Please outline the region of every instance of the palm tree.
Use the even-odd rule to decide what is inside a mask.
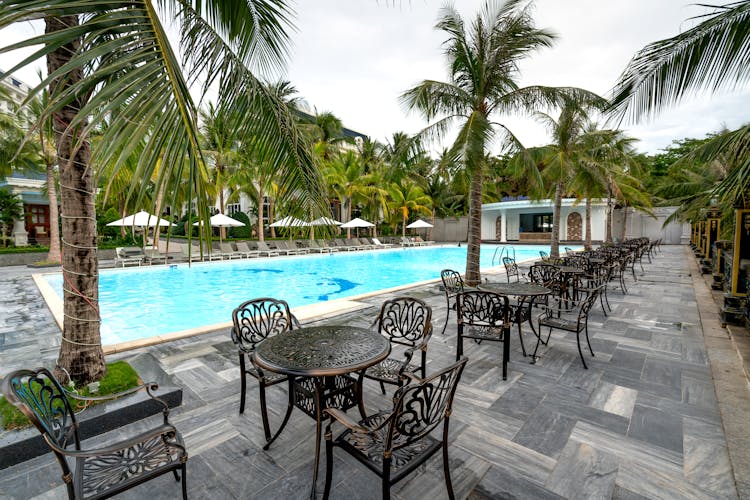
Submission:
[[[217,101],[235,112],[234,130],[254,137],[265,153],[263,159],[278,166],[286,186],[307,199],[318,198],[321,188],[307,147],[301,139],[292,115],[282,102],[271,96],[255,75],[257,71],[278,70],[286,53],[290,11],[283,0],[224,0],[212,2],[191,2],[136,0],[125,3],[96,0],[72,3],[67,0],[50,0],[44,3],[10,0],[3,2],[0,29],[30,18],[44,18],[46,33],[15,44],[14,48],[33,48],[33,53],[1,76],[5,76],[42,57],[47,57],[47,75],[42,85],[49,87],[50,102],[43,119],[52,117],[60,176],[63,222],[63,271],[65,280],[63,341],[58,362],[76,381],[85,383],[100,378],[105,369],[99,332],[94,166],[109,164],[119,165],[144,138],[146,146],[137,164],[136,179],[148,179],[158,163],[165,165],[158,182],[187,177],[190,199],[196,199],[200,219],[207,221],[209,213],[204,192],[208,177],[199,141],[196,107],[188,89],[198,83],[203,91],[218,87]],[[116,109],[116,120],[105,130],[100,147],[92,152],[88,139],[91,130],[104,121]],[[180,28],[178,52],[165,34],[164,19]]]
[[[628,64],[613,90],[612,113],[616,116],[634,121],[680,102],[683,98],[707,90],[711,92],[735,88],[746,83],[750,78],[750,0],[738,0],[719,5],[703,6],[712,8],[710,13],[692,18],[702,20],[699,24],[674,37],[654,42],[641,49]],[[747,152],[750,141],[750,126],[746,125],[734,131],[722,134],[696,154],[704,162],[724,156],[732,172],[715,188],[715,194],[731,203],[740,202],[750,207],[750,163]]]
[[[457,10],[450,6],[444,7],[436,28],[445,32],[448,38],[444,43],[444,52],[451,72],[449,83],[427,80],[402,94],[401,100],[409,110],[417,110],[429,121],[435,118],[441,118],[422,132],[422,136],[440,138],[454,123],[459,122],[458,136],[451,147],[451,154],[460,160],[471,180],[470,187],[468,244],[465,279],[470,286],[480,282],[479,268],[481,232],[482,177],[488,145],[494,140],[499,142],[501,149],[507,151],[523,147],[506,125],[493,122],[493,115],[505,115],[557,104],[562,95],[584,94],[580,89],[533,86],[520,88],[518,63],[537,50],[552,45],[554,36],[550,31],[535,28],[531,13],[531,3],[523,6],[521,0],[508,0],[500,4],[487,2],[468,27]]]
[[[7,246],[7,240],[14,226],[16,220],[20,218],[23,214],[23,207],[20,196],[4,188],[0,190],[0,238],[2,238],[3,246]]]
[[[402,236],[406,236],[405,229],[411,212],[422,213],[429,216],[431,212],[432,201],[415,182],[404,180],[400,183],[391,183],[388,189],[389,198],[388,205],[392,212],[401,216]]]
[[[364,165],[357,154],[351,150],[333,155],[330,160],[323,163],[323,175],[329,187],[341,203],[343,223],[351,220],[353,208],[358,199],[365,197],[369,194],[368,187],[370,183],[368,176],[364,171]],[[351,229],[347,227],[347,238],[351,237]]]

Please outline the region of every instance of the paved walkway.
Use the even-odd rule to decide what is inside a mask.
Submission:
[[[709,333],[704,335],[707,295],[695,275],[691,276],[692,256],[686,246],[664,247],[635,283],[628,281],[629,294],[609,293],[613,311],[606,318],[598,306],[591,315],[590,328],[595,355],[586,371],[581,367],[574,336],[555,331],[535,366],[522,357],[517,334],[513,332],[508,381],[501,381],[500,346],[490,342],[464,345],[468,363],[457,395],[451,429],[450,464],[456,496],[475,500],[491,498],[741,498],[748,478],[734,476],[731,460],[745,460],[728,449],[722,414],[729,411],[717,396],[731,384],[734,397],[747,399],[747,385],[739,372],[716,375],[717,365],[731,362],[726,330],[714,330],[715,316]],[[147,378],[160,373],[160,382],[178,385],[184,389],[184,404],[173,412],[173,422],[184,433],[190,455],[188,479],[190,498],[302,499],[308,495],[312,471],[314,422],[296,410],[286,430],[269,451],[262,451],[263,439],[255,387],[248,388],[250,408],[240,417],[237,355],[226,331],[122,354]],[[18,365],[38,365],[40,352],[44,360],[54,359],[55,343],[50,340],[54,325],[26,272],[1,271],[0,370],[6,372]],[[0,472],[0,498],[63,498],[65,494],[57,465],[50,454]],[[380,487],[376,476],[337,450],[332,498],[351,499],[379,498]],[[446,310],[444,299],[434,284],[413,289],[410,294],[425,299],[433,307],[436,333],[430,343],[428,373],[453,361],[455,354],[455,325],[452,320],[444,336],[439,333]],[[439,456],[392,489],[395,499],[447,499]],[[168,475],[125,494],[121,498],[177,498],[180,489]],[[324,321],[369,326],[383,298],[366,299],[363,309]],[[268,389],[272,425],[277,425],[286,403],[285,388]],[[370,411],[391,404],[375,385],[366,383],[365,400]],[[525,345],[533,347],[533,334],[525,329]],[[145,427],[142,421],[126,430],[133,431]],[[740,463],[734,472],[746,470],[747,463]],[[96,442],[119,438],[109,434]]]

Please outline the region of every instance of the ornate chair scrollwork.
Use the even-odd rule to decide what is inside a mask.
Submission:
[[[66,484],[69,498],[74,499],[108,498],[163,474],[172,472],[179,482],[181,471],[182,497],[187,499],[186,466],[188,456],[180,433],[168,422],[168,405],[151,393],[158,387],[155,383],[145,384],[117,394],[98,397],[86,397],[67,392],[48,369],[40,368],[36,370],[19,370],[9,374],[3,382],[3,392],[8,401],[21,410],[39,431],[54,454],[63,472],[63,479]],[[131,438],[102,447],[82,450],[79,433],[79,425],[71,404],[78,401],[86,403],[115,399],[144,389],[155,402],[163,407],[163,424]],[[72,471],[68,459],[74,463]]]
[[[456,271],[449,269],[445,269],[441,271],[441,279],[446,301],[447,311],[444,325],[440,334],[444,334],[448,323],[451,310],[455,310],[456,306],[456,297],[459,293],[463,292],[465,287],[461,275]]]
[[[507,380],[507,364],[509,360],[509,335],[511,322],[509,301],[507,297],[488,291],[467,291],[457,296],[457,316],[458,328],[456,360],[460,359],[463,355],[463,339],[469,338],[479,341],[494,341],[503,343],[502,369],[503,380]]]
[[[331,490],[333,459],[333,448],[338,447],[351,455],[381,478],[383,499],[390,499],[390,487],[401,480],[442,449],[444,474],[449,499],[454,499],[449,467],[448,450],[449,424],[455,392],[467,359],[463,358],[454,364],[424,379],[419,379],[412,373],[407,373],[410,382],[397,390],[393,398],[393,408],[389,411],[383,411],[356,422],[339,410],[333,409],[325,410],[332,417],[325,429],[326,453],[326,476],[324,499],[328,498]],[[347,428],[334,440],[331,428],[335,421]],[[432,433],[442,422],[442,432],[439,438]]]
[[[381,391],[385,395],[385,383],[402,386],[405,372],[419,372],[423,379],[426,375],[426,355],[428,343],[432,331],[430,306],[420,299],[405,297],[401,297],[386,301],[382,306],[380,312],[373,325],[377,327],[378,332],[388,338],[391,344],[406,346],[402,359],[390,357],[366,370],[364,376],[380,383]],[[419,350],[418,364],[412,362],[414,355]]]
[[[518,266],[514,258],[506,256],[502,259],[506,274],[506,278],[508,283],[512,282],[516,282],[520,281],[520,275]]]

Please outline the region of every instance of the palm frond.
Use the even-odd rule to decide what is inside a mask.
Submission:
[[[611,112],[614,116],[634,122],[643,116],[651,115],[679,101],[684,97],[703,89],[714,91],[734,87],[750,79],[750,1],[744,0],[719,6],[698,25],[674,37],[651,43],[638,52],[625,69],[612,91],[612,104]]]

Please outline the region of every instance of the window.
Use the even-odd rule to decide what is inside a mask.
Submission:
[[[228,204],[226,209],[227,215],[232,215],[236,213],[241,212],[241,207],[240,203],[231,203],[233,204]]]
[[[553,217],[551,213],[546,214],[535,214],[533,220],[533,232],[552,232],[552,225]]]

